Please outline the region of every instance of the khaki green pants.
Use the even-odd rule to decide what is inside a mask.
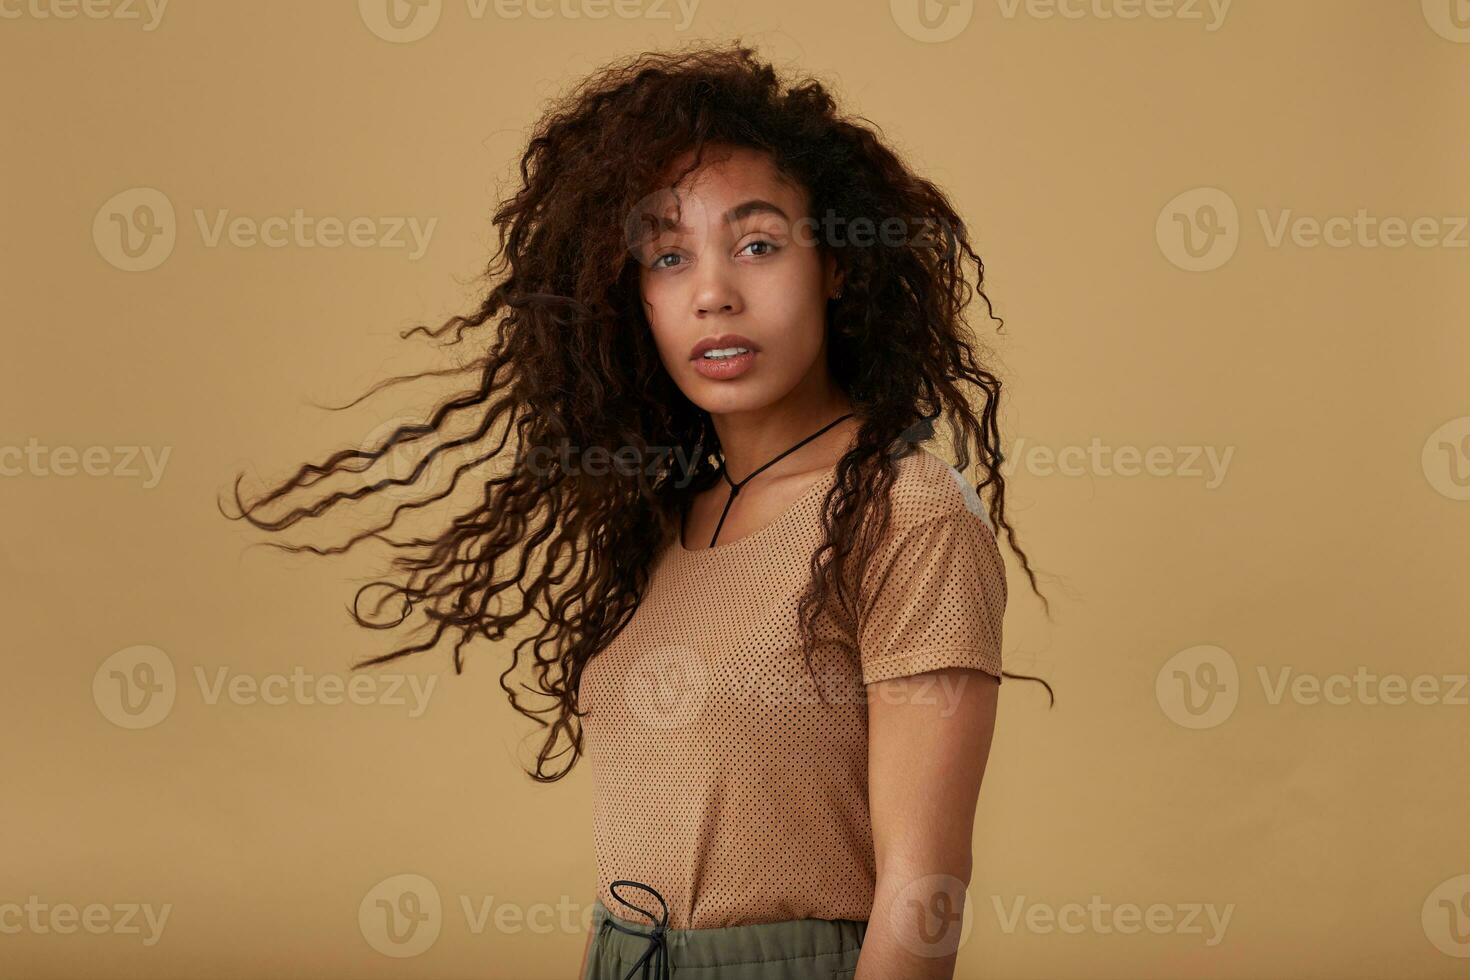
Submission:
[[[666,930],[663,942],[669,977],[679,980],[852,980],[868,923],[855,920],[801,919],[706,929]],[[608,925],[609,911],[598,898],[593,908],[593,937],[588,953],[587,970],[582,980],[625,980],[631,970],[633,980],[663,980],[656,969],[658,958],[650,956],[643,967],[634,968],[650,949],[651,922],[641,926],[629,920],[618,919],[619,927],[641,931],[637,936]]]

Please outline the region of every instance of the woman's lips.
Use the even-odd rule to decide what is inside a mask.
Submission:
[[[760,351],[760,346],[745,336],[737,333],[723,333],[723,334],[707,336],[698,341],[691,350],[690,355],[692,359],[701,357],[708,350],[742,347],[754,351]]]
[[[756,355],[753,349],[734,356],[716,359],[707,358],[702,355],[693,359],[694,369],[704,377],[714,380],[730,380],[747,372],[750,368]]]
[[[716,335],[708,335],[697,342],[690,354],[696,370],[704,377],[714,380],[729,380],[740,376],[750,369],[755,356],[760,350],[759,346],[743,335],[736,333],[724,333]],[[707,352],[736,349],[743,348],[744,352],[732,356],[713,358],[704,356]]]

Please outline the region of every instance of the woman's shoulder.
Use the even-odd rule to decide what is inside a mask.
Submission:
[[[890,526],[899,532],[942,515],[967,513],[983,522],[993,533],[994,526],[976,489],[956,467],[924,446],[913,443],[907,452],[896,460],[897,471],[890,492],[891,513]]]

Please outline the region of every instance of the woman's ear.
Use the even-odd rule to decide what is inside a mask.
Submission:
[[[826,289],[826,294],[831,300],[841,296],[843,288],[844,275],[838,268],[836,258],[829,253],[825,256],[824,261]]]

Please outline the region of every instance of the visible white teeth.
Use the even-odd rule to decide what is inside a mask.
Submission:
[[[703,356],[706,359],[721,359],[736,356],[748,352],[748,348],[738,347],[715,349],[707,350]]]

